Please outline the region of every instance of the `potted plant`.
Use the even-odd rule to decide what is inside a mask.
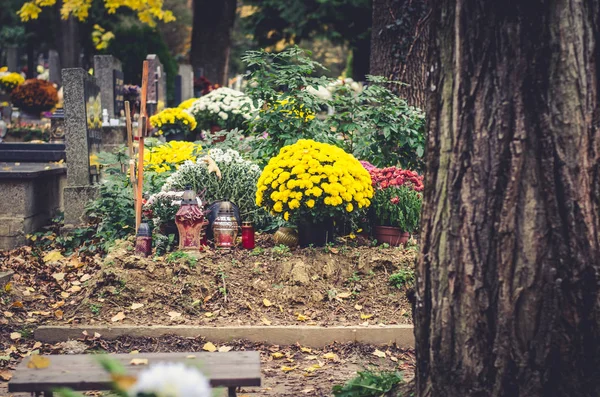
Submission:
[[[422,178],[416,172],[395,167],[388,167],[383,169],[373,168],[370,172],[375,192],[371,209],[371,217],[374,221],[373,233],[378,243],[385,243],[395,246],[406,243],[409,237],[419,226],[422,198],[421,192],[423,188]]]
[[[188,110],[194,117],[197,122],[197,128],[201,131],[209,131],[214,132],[222,130],[245,129],[245,123],[257,114],[257,110],[254,106],[251,98],[239,91],[223,87],[214,90],[201,97],[190,106]]]
[[[176,140],[181,141],[186,139],[196,127],[196,121],[186,110],[179,108],[167,108],[150,117],[150,123],[153,128],[157,129],[156,134],[160,136],[164,136],[168,141]]]
[[[256,204],[264,207],[285,220],[298,225],[299,245],[305,247],[309,245],[322,246],[333,240],[333,219],[343,219],[362,208],[369,207],[373,193],[370,175],[353,156],[335,146],[310,140],[302,139],[291,145],[284,146],[276,157],[272,157],[263,171],[258,181],[256,197]]]
[[[13,105],[21,109],[25,116],[28,114],[32,118],[38,118],[41,112],[53,109],[59,101],[57,90],[53,84],[47,81],[38,79],[29,79],[14,88],[11,93],[11,98]]]

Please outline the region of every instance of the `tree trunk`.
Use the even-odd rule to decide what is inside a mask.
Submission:
[[[81,44],[79,40],[79,22],[75,17],[71,16],[66,20],[61,17],[60,12],[63,2],[64,1],[58,0],[54,6],[55,18],[54,22],[58,28],[59,32],[56,36],[56,40],[55,47],[59,54],[61,68],[71,68],[80,67]]]
[[[228,76],[226,74],[232,28],[235,20],[236,10],[236,0],[230,0],[214,1],[210,0],[194,0],[194,13],[192,37],[191,62],[195,71],[199,71],[214,84],[226,85]]]
[[[437,397],[564,397],[600,395],[600,138],[598,93],[600,88],[600,0],[542,0],[516,1],[436,0],[432,2],[431,43],[431,93],[428,104],[429,128],[426,181],[422,227],[422,253],[417,269],[417,296],[416,309],[417,395]]]
[[[390,88],[399,95],[407,100],[409,104],[424,108],[426,100],[427,60],[429,29],[429,0],[373,0],[373,12],[372,21],[370,74],[383,76],[393,81],[401,81],[404,85],[393,84]]]

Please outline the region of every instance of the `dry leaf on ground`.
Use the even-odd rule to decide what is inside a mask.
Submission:
[[[0,371],[0,379],[3,381],[10,381],[12,377],[12,373],[8,370],[7,369],[3,369],[1,370]]]
[[[273,305],[272,304],[269,300],[265,298],[264,300],[263,298],[263,304],[265,307],[269,307]]]
[[[28,368],[33,369],[41,369],[49,367],[50,363],[50,359],[46,357],[44,357],[36,354],[31,356],[29,361],[27,365]]]
[[[140,308],[144,306],[144,304],[140,303],[132,303],[131,308],[133,310],[139,309]]]
[[[114,322],[120,321],[124,319],[127,316],[123,313],[125,312],[118,312],[116,315],[111,318],[111,321]]]
[[[372,354],[376,356],[381,358],[385,358],[386,357],[386,353],[377,349],[372,353]]]
[[[208,342],[204,344],[203,349],[204,350],[209,352],[213,352],[217,351],[217,350],[216,346],[212,343],[210,342]]]
[[[135,358],[130,361],[130,365],[148,365],[148,359],[142,358]]]
[[[10,335],[10,339],[12,340],[16,340],[20,339],[22,335],[20,334],[22,333],[16,332],[12,332]]]
[[[222,352],[228,352],[232,350],[233,348],[234,347],[226,346],[222,346],[218,348],[218,352],[224,353]]]

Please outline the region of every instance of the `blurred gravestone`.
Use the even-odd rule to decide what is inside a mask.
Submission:
[[[6,49],[6,58],[8,70],[11,72],[19,72],[18,67],[18,48],[15,46],[8,46]]]
[[[102,107],[100,87],[96,84],[96,79],[80,68],[62,69],[65,114],[64,119],[67,172],[67,185],[64,190],[65,224],[74,225],[79,224],[85,221],[85,205],[96,196],[99,171],[97,154],[100,150],[102,133]]]
[[[181,88],[179,101],[182,102],[186,100],[194,97],[193,76],[193,69],[191,65],[187,64],[180,64],[179,67],[178,75],[181,81],[180,86]]]
[[[113,118],[121,116],[121,112],[124,108],[123,89],[123,75],[121,63],[119,60],[111,55],[94,55],[94,75],[101,91],[103,109],[107,109],[109,117]]]
[[[162,109],[166,107],[166,74],[163,66],[160,60],[156,54],[150,54],[146,57],[149,63],[147,102],[150,104],[148,115],[154,114],[150,111],[152,106]]]
[[[61,75],[60,60],[58,52],[54,50],[49,50],[48,57],[48,61],[49,75],[48,80],[53,83],[58,84],[56,85],[61,86]]]

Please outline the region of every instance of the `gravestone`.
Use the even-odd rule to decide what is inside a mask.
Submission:
[[[193,76],[193,69],[191,65],[187,64],[179,64],[178,76],[180,77],[180,86],[181,88],[179,101],[182,102],[186,100],[194,97]]]
[[[121,61],[111,55],[94,55],[94,75],[101,91],[103,109],[107,109],[110,118],[119,117],[124,109],[123,76]]]
[[[150,111],[153,106],[159,110],[166,108],[166,80],[167,76],[162,63],[156,54],[150,54],[146,57],[149,63],[147,101],[150,105],[148,115],[155,114],[150,112]]]
[[[6,49],[6,58],[8,70],[11,72],[19,72],[18,67],[18,48],[15,46],[8,46]]]
[[[49,50],[48,56],[48,60],[49,76],[48,78],[50,82],[57,84],[59,86],[61,86],[61,75],[60,58],[58,52],[55,50]]]
[[[80,68],[62,69],[65,116],[64,120],[67,172],[67,181],[64,190],[65,224],[72,225],[80,224],[85,221],[85,207],[89,201],[95,198],[98,189],[97,185],[99,170],[97,160],[97,154],[100,150],[102,135],[102,107],[100,87],[96,84],[96,79]]]

